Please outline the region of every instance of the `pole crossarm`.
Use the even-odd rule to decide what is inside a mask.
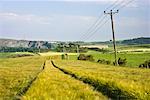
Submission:
[[[109,15],[114,14],[115,14],[119,12],[119,10],[118,10],[115,12],[114,13],[111,9],[109,13],[108,13],[105,11],[104,10],[104,14],[111,14]]]

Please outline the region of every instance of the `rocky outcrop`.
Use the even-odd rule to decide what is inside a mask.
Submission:
[[[17,47],[32,48],[40,48],[38,47],[45,49],[51,48],[51,43],[50,43],[47,41],[34,41],[20,40],[6,39],[0,39],[0,47]]]

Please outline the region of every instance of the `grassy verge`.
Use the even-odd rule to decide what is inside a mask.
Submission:
[[[14,96],[18,94],[30,81],[31,80],[35,77],[40,70],[41,66],[43,63],[45,59],[46,58],[38,56],[34,56],[32,57],[28,57],[14,58],[0,59],[0,99],[4,99],[9,100],[14,98]]]
[[[64,74],[64,73],[53,67],[50,61],[47,61],[46,64],[44,71],[41,72],[43,73],[40,73],[36,81],[34,81],[31,87],[23,97],[23,99],[31,100],[33,99],[46,100],[44,99],[55,100],[103,100],[107,99],[106,97],[99,93],[95,91],[89,86],[80,81],[76,80],[69,76]]]
[[[78,78],[83,81],[90,84],[95,87],[97,88],[97,90],[101,91],[105,94],[112,98],[117,99],[142,99],[146,100],[150,99],[150,70],[148,69],[127,68],[109,66],[107,65],[102,65],[94,63],[82,61],[62,61],[58,60],[54,62],[57,64],[55,65],[62,69]]]

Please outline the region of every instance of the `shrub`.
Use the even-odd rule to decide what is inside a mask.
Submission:
[[[86,60],[86,56],[84,54],[80,54],[78,57],[78,60]]]
[[[90,50],[98,51],[99,52],[106,53],[110,52],[110,50],[102,48],[103,49],[97,48],[87,48]]]
[[[107,60],[106,63],[107,64],[111,64],[111,61]]]
[[[139,68],[150,68],[150,60],[146,60],[145,62],[139,65]]]
[[[119,58],[117,61],[118,65],[121,66],[125,66],[127,62],[127,59],[126,58],[122,59],[124,58]],[[116,65],[114,61],[113,64],[114,65]]]
[[[119,58],[118,61],[118,65],[121,66],[125,66],[127,62],[126,57],[125,59],[121,58]]]
[[[62,60],[65,59],[65,55],[63,53],[61,56]]]
[[[103,59],[100,59],[96,62],[100,63],[105,64],[111,64],[111,61]]]
[[[85,60],[94,61],[94,59],[92,55],[88,55],[80,54],[78,58],[76,59],[81,60]]]
[[[86,60],[93,61],[94,61],[94,59],[92,55],[87,55],[86,58]]]

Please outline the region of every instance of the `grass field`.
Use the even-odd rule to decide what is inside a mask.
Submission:
[[[148,52],[134,52],[130,51],[128,52],[126,51],[122,53],[118,53],[117,55],[118,59],[119,57],[124,58],[128,59],[127,60],[126,68],[127,67],[137,67],[141,64],[147,60],[150,60],[150,51]],[[99,59],[103,59],[112,61],[111,62],[111,65],[113,65],[114,59],[114,53],[104,53],[104,54],[100,52],[90,50],[86,53],[83,53],[88,55],[89,55],[89,54],[94,56],[95,62]],[[150,50],[150,45],[148,44],[145,44],[141,45],[121,45],[117,46],[117,49],[120,50],[142,50],[140,49],[148,50],[146,49]],[[55,55],[59,56],[60,59],[62,57],[60,56],[64,53],[52,52],[48,52],[46,53],[40,53],[41,56],[57,56]],[[77,60],[77,53],[66,53],[69,55],[69,59],[72,60]],[[109,47],[110,50],[113,50],[113,47]]]
[[[127,67],[137,67],[142,63],[147,60],[150,60],[150,52],[144,53],[146,52],[141,52],[143,53],[118,53],[117,55],[118,59],[119,57],[124,58],[128,59],[127,60],[126,68]],[[111,65],[113,65],[114,58],[114,54],[112,53],[103,53],[95,51],[89,51],[86,53],[83,54],[89,55],[93,55],[93,56],[95,60],[95,63],[98,59],[102,59],[109,60],[111,61]],[[77,54],[75,55],[69,55],[69,59],[72,60],[77,60]],[[59,55],[60,57],[58,58],[61,58],[61,55]]]
[[[130,45],[121,45],[117,44],[117,46],[116,46],[118,51],[125,50],[131,50],[144,49],[150,49],[150,44],[144,44]],[[110,45],[109,48],[109,50],[113,50],[113,45]]]
[[[127,54],[121,53],[116,54],[118,55],[118,59],[119,57],[123,58],[126,58],[127,60],[127,65],[125,66],[132,67],[138,67],[139,65],[140,64],[147,60],[150,60],[150,53],[125,53]],[[95,60],[97,61],[99,59],[103,59],[110,60],[112,63],[114,60],[114,54],[112,53],[108,54],[110,53],[103,54],[98,52],[92,51],[90,51],[86,54],[89,54],[93,55]]]
[[[125,53],[127,54],[122,53],[118,53],[117,55],[118,59],[119,57],[124,58],[128,59],[127,60],[127,64],[124,66],[129,67],[137,67],[145,61],[148,60],[150,60],[150,53]],[[103,53],[105,54],[98,52],[94,51],[90,51],[84,54],[89,55],[93,55],[95,62],[99,59],[111,60],[109,61],[111,61],[111,65],[113,65],[114,59],[114,54],[112,53]],[[71,60],[77,60],[77,55],[70,55],[69,58]]]
[[[0,99],[4,99],[9,100],[14,98],[16,94],[17,94],[22,91],[23,88],[27,85],[29,81],[35,77],[40,70],[40,68],[43,63],[45,59],[44,57],[35,56],[33,57],[28,57],[14,58],[0,59]],[[3,56],[7,56],[5,55],[3,54]]]
[[[34,55],[32,56],[36,55],[38,55],[33,53],[27,52],[9,52],[7,53],[0,53],[0,59],[4,58],[2,59],[7,58],[11,58],[16,56],[14,55],[25,55],[23,54]]]
[[[117,49],[120,50],[124,50],[137,49],[150,49],[150,44],[140,44],[142,45],[138,44],[140,45],[121,45],[117,46]]]
[[[62,52],[45,52],[43,53],[38,53],[42,56],[53,56],[65,54]],[[77,55],[77,53],[66,53],[69,55]]]
[[[56,66],[57,66],[63,69],[69,73],[73,74],[81,80],[84,81],[91,83],[89,84],[94,84],[99,90],[104,92],[103,93],[108,95],[113,98],[117,99],[118,98],[138,99],[149,100],[150,98],[150,70],[148,69],[129,68],[127,67],[116,67],[107,65],[103,65],[85,61],[62,61],[58,60],[56,61],[55,62]]]
[[[36,81],[35,80],[31,87],[23,97],[23,99],[32,100],[48,100],[46,99],[53,100],[104,100],[108,98],[102,95],[102,94],[95,91],[93,91],[92,87],[89,86],[69,76],[64,74],[64,73],[53,67],[50,61],[47,61],[46,64],[44,71],[39,75]]]

